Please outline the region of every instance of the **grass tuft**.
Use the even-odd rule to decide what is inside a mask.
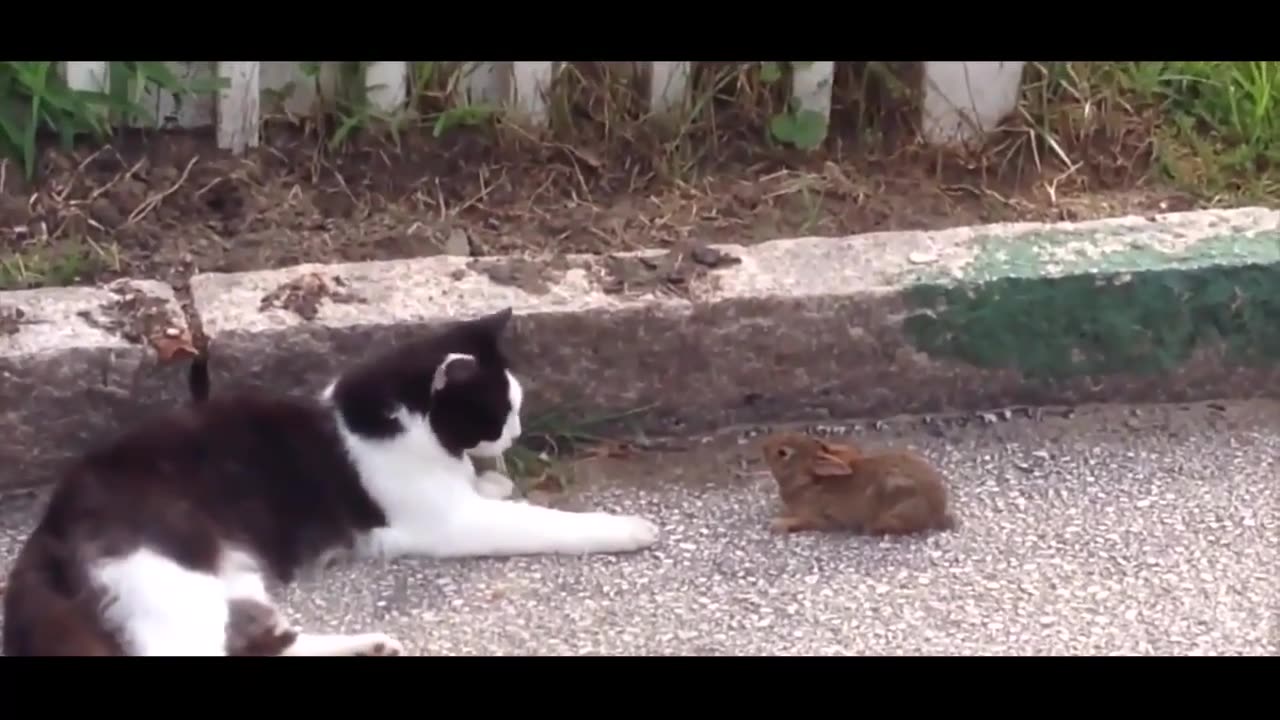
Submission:
[[[506,473],[525,491],[536,488],[557,492],[568,488],[573,482],[573,459],[591,455],[625,452],[625,449],[611,444],[607,429],[625,425],[628,418],[647,411],[652,407],[640,407],[628,411],[601,416],[585,417],[569,411],[552,411],[529,419],[517,444],[504,455],[503,462]]]
[[[1083,191],[1166,183],[1211,202],[1274,201],[1280,184],[1280,62],[1133,62],[1129,63],[1031,63],[1027,68],[1022,97],[1016,116],[997,133],[986,149],[990,161],[1000,169],[1030,170],[1055,182],[1055,189],[1074,182]]]

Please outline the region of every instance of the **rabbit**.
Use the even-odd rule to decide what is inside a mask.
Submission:
[[[827,442],[798,432],[779,432],[765,437],[759,448],[777,486],[785,511],[770,524],[775,531],[785,533],[808,530],[846,530],[865,534],[898,535],[955,529],[956,521],[949,508],[948,493],[944,478],[926,461],[914,453],[903,451],[865,453],[857,445]]]

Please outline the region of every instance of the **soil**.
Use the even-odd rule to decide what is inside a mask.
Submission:
[[[317,273],[309,273],[290,281],[282,284],[262,298],[260,306],[263,310],[274,307],[288,310],[306,320],[314,320],[317,316],[320,303],[324,300],[341,303],[362,303],[367,301],[361,296],[349,290],[346,281],[339,275],[332,276],[328,279]]]
[[[0,336],[14,335],[20,330],[22,325],[31,322],[27,319],[24,311],[20,308],[0,305]]]
[[[586,270],[599,278],[601,291],[610,294],[653,292],[686,296],[691,282],[707,276],[708,271],[732,266],[741,263],[740,257],[710,246],[704,241],[678,240],[665,252],[657,256],[600,255],[594,259],[557,255],[546,258],[505,257],[497,259],[477,259],[468,264],[469,269],[486,275],[495,283],[517,287],[533,295],[548,293],[552,283],[559,281],[567,270],[574,268]]]
[[[38,183],[28,188],[11,162],[0,169],[0,289],[104,282],[118,277],[155,278],[182,288],[194,272],[255,270],[305,263],[390,259],[446,253],[478,257],[519,254],[525,261],[480,265],[496,279],[535,289],[545,284],[547,264],[566,253],[604,254],[644,248],[674,248],[669,256],[645,267],[611,260],[605,269],[618,289],[650,284],[678,291],[696,273],[721,262],[706,250],[704,243],[753,243],[774,238],[915,229],[1018,220],[1061,220],[1188,209],[1194,200],[1173,191],[1076,183],[1069,189],[1038,178],[1000,185],[973,169],[918,151],[887,159],[867,159],[836,138],[828,150],[807,154],[760,147],[757,135],[689,172],[675,176],[653,157],[592,151],[464,128],[435,141],[428,133],[404,133],[398,150],[382,140],[358,140],[336,153],[292,125],[268,124],[261,146],[238,158],[217,150],[210,131],[121,135],[112,146],[43,152]],[[342,288],[286,289],[278,299],[307,314],[305,296]]]

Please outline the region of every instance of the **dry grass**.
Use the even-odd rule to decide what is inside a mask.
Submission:
[[[815,152],[801,152],[778,143],[769,134],[770,119],[786,110],[786,77],[766,83],[759,63],[699,63],[695,67],[688,113],[676,118],[653,118],[646,109],[646,77],[631,63],[567,63],[558,74],[552,91],[552,130],[542,135],[496,121],[499,157],[476,172],[501,179],[511,157],[532,159],[546,169],[537,186],[550,197],[566,198],[572,212],[603,218],[620,193],[643,198],[664,221],[642,229],[657,238],[682,237],[722,218],[739,233],[757,220],[723,210],[745,196],[756,215],[811,216],[807,223],[814,232],[843,230],[821,220],[827,198],[863,205],[909,192],[955,210],[948,197],[974,196],[983,199],[997,218],[1026,214],[1053,217],[1062,206],[1070,217],[1093,215],[1082,196],[1112,193],[1177,193],[1189,196],[1183,203],[1217,205],[1235,202],[1268,202],[1277,194],[1274,168],[1253,167],[1239,158],[1253,152],[1265,166],[1278,141],[1253,135],[1233,159],[1220,149],[1235,142],[1203,119],[1231,115],[1237,108],[1214,107],[1199,87],[1236,82],[1234,93],[1257,95],[1256,125],[1274,134],[1280,122],[1268,87],[1249,87],[1250,79],[1230,76],[1240,63],[1199,63],[1200,78],[1187,79],[1188,63],[1030,63],[1018,109],[980,150],[960,153],[928,148],[921,142],[917,120],[919,63],[837,63],[829,139]],[[896,201],[870,212],[894,217]],[[438,93],[435,113],[449,113]],[[526,180],[531,167],[514,174]]]
[[[92,282],[126,273],[173,279],[201,270],[242,270],[302,261],[360,260],[430,254],[464,246],[473,254],[604,252],[668,245],[693,238],[748,243],[788,235],[836,235],[1002,221],[1072,219],[1245,202],[1273,203],[1276,195],[1276,63],[1029,64],[1020,106],[983,148],[962,154],[931,149],[920,143],[916,118],[919,64],[837,63],[829,136],[819,149],[802,152],[771,137],[770,121],[786,108],[786,69],[771,83],[759,64],[697,63],[687,114],[666,119],[647,115],[647,79],[630,63],[568,63],[553,86],[551,128],[542,133],[508,123],[488,107],[452,107],[447,99],[460,78],[457,68],[425,63],[414,67],[415,101],[405,112],[379,116],[352,93],[339,98],[335,116],[271,119],[262,149],[242,159],[225,158],[198,139],[119,137],[110,145],[43,151],[39,181],[28,184],[10,162],[0,166],[0,287]]]

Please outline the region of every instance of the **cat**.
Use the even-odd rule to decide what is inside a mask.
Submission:
[[[244,393],[208,396],[207,378],[192,384],[193,405],[163,412],[76,459],[52,492],[43,515],[22,548],[10,575],[4,602],[4,655],[400,655],[404,645],[383,633],[317,635],[290,626],[269,596],[268,581],[290,584],[301,570],[342,551],[363,559],[423,556],[438,558],[634,552],[656,544],[659,527],[638,516],[557,510],[511,499],[514,483],[497,471],[476,472],[470,458],[500,456],[520,435],[524,392],[499,345],[513,312],[507,310],[454,322],[429,335],[382,352],[343,371],[318,396],[306,397]]]

